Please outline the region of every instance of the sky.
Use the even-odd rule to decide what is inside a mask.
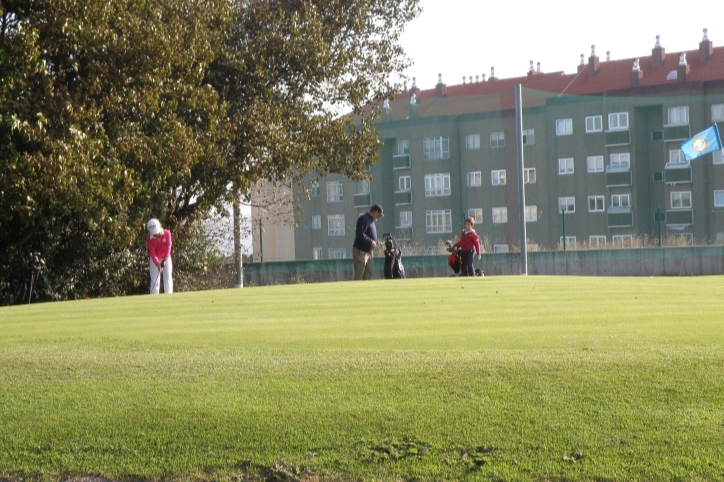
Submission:
[[[424,12],[408,25],[400,41],[414,64],[405,73],[409,78],[416,77],[416,86],[423,90],[434,88],[440,72],[445,85],[461,84],[463,76],[489,75],[493,66],[498,79],[525,76],[533,59],[535,67],[539,61],[543,72],[563,71],[568,74],[575,73],[582,53],[588,60],[592,43],[601,61],[606,60],[606,52],[610,51],[612,60],[651,55],[658,34],[666,53],[697,49],[703,37],[703,29],[708,27],[708,37],[716,47],[724,45],[724,2],[718,0],[702,3],[709,11],[697,12],[695,8],[676,3],[635,0],[615,0],[595,3],[564,0],[548,2],[526,0],[493,2],[482,0],[420,0]]]

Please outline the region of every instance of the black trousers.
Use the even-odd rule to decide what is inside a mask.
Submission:
[[[462,263],[461,268],[461,276],[475,276],[474,268],[473,264],[475,251],[470,249],[469,251],[465,251],[461,252]]]

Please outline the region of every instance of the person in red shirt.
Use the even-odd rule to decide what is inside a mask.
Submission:
[[[481,247],[479,237],[473,228],[475,221],[471,216],[465,219],[465,228],[462,232],[459,241],[453,245],[453,248],[460,248],[460,254],[462,259],[460,276],[475,276],[474,265],[473,267],[474,253],[478,254],[478,259],[480,259],[481,253]]]
[[[163,229],[160,222],[156,219],[151,219],[147,224],[149,235],[146,240],[150,258],[150,275],[151,281],[150,294],[159,294],[161,273],[163,276],[164,293],[168,294],[173,293],[173,267],[171,258],[172,240],[171,233],[168,229]]]

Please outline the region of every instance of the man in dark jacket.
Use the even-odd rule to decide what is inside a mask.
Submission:
[[[357,221],[355,239],[353,246],[354,280],[368,280],[372,279],[372,252],[377,245],[378,241],[376,230],[375,221],[383,216],[383,210],[380,205],[374,204],[368,212],[359,216]]]

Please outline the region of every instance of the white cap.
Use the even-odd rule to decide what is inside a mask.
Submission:
[[[148,221],[147,226],[148,231],[150,236],[155,236],[163,233],[163,230],[160,222],[156,219],[152,219]]]

